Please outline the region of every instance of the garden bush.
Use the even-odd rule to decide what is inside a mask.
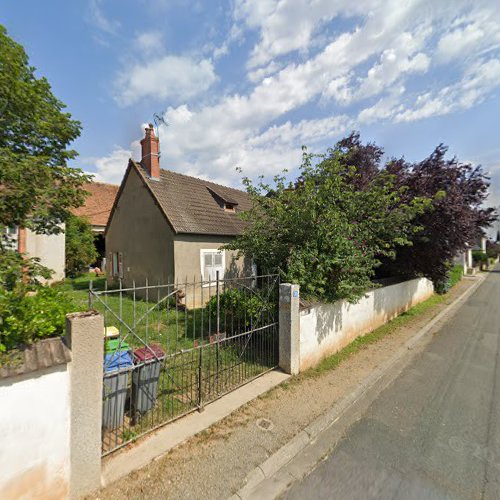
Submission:
[[[484,253],[480,250],[474,250],[476,251],[472,251],[472,257],[475,264],[488,264],[488,257],[486,253]]]
[[[456,265],[449,268],[446,280],[435,283],[434,285],[436,293],[441,294],[447,293],[452,287],[462,279],[463,273],[463,265]]]
[[[39,339],[63,335],[65,330],[65,315],[76,310],[71,300],[63,293],[47,286],[40,286],[34,291],[27,291],[23,293],[18,289],[10,291],[0,289],[0,353],[30,344]]]
[[[232,331],[247,329],[251,327],[256,327],[263,318],[267,323],[267,319],[273,317],[276,310],[276,301],[268,298],[263,291],[257,290],[246,290],[235,288],[227,290],[220,294],[219,302],[220,318],[220,326],[221,330]],[[217,297],[213,296],[207,304],[207,308],[210,312],[214,331],[217,312]]]

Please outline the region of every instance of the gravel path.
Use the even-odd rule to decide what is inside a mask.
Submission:
[[[247,473],[265,460],[311,422],[351,390],[376,367],[388,358],[408,339],[474,282],[470,280],[462,280],[449,294],[444,302],[432,308],[374,344],[367,345],[360,351],[343,362],[336,368],[313,378],[302,376],[294,378],[246,405],[219,423],[145,467],[101,491],[94,498],[110,499],[161,498],[189,498],[218,499],[228,497],[240,487]]]

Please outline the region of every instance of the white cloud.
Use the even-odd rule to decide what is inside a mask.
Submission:
[[[500,59],[495,58],[480,62],[468,68],[462,80],[453,85],[447,86],[441,89],[437,92],[427,92],[418,96],[414,105],[396,114],[394,118],[395,122],[409,122],[417,120],[450,113],[454,111],[468,109],[482,102],[490,92],[500,84]]]
[[[355,2],[344,0],[334,2],[330,0],[237,0],[234,11],[235,21],[245,24],[247,28],[260,30],[260,39],[253,50],[247,65],[251,68],[267,64],[274,58],[294,51],[307,49],[313,41],[314,35],[323,24],[339,15],[348,16],[365,14],[369,4],[374,5],[380,2],[362,0]]]
[[[217,79],[212,62],[207,59],[198,61],[188,57],[167,55],[156,59],[149,59],[144,63],[135,63],[129,68],[124,68],[117,79],[117,93],[115,97],[118,103],[122,105],[130,105],[144,98],[150,97],[160,100],[187,100],[194,97],[207,90]]]
[[[490,8],[481,8],[477,10],[472,10],[468,15],[459,17],[452,23],[450,27],[441,37],[437,45],[436,54],[436,59],[444,63],[457,59],[463,60],[471,56],[475,56],[500,48],[500,16],[498,12],[498,4],[494,7]]]
[[[257,83],[264,79],[264,78],[276,73],[278,71],[284,67],[284,64],[281,64],[275,61],[272,61],[266,66],[253,70],[248,73],[248,78],[252,83]]]
[[[398,112],[402,112],[404,108],[400,101],[405,90],[403,86],[392,90],[390,94],[380,99],[373,105],[362,110],[358,116],[359,123],[364,124],[388,119],[393,117]]]
[[[138,140],[133,142],[128,149],[118,146],[114,146],[112,151],[106,156],[99,158],[83,158],[81,162],[90,167],[94,170],[90,173],[94,176],[94,181],[116,184],[120,184],[127,167],[129,158],[140,160],[140,142]]]
[[[112,35],[116,34],[120,27],[120,23],[115,19],[105,16],[102,6],[103,0],[90,0],[89,6],[90,18],[90,22],[98,29],[103,32],[107,34]]]
[[[101,158],[94,159],[94,167],[96,171],[92,172],[95,181],[104,182],[115,184],[120,184],[126,169],[128,163],[128,159],[132,157],[132,152],[117,146],[109,155]]]
[[[161,32],[155,31],[151,31],[149,32],[144,32],[137,35],[135,42],[138,50],[146,54],[150,54],[152,53],[161,51],[163,48],[163,36]]]
[[[163,167],[208,178],[237,182],[234,166],[242,166],[248,175],[271,175],[284,168],[299,165],[301,155],[300,146],[304,144],[324,149],[325,144],[331,145],[345,132],[362,124],[378,121],[411,121],[470,107],[484,99],[499,85],[498,60],[490,53],[491,45],[480,43],[478,37],[465,34],[467,41],[483,54],[478,63],[468,64],[455,82],[449,74],[445,86],[437,87],[438,79],[424,81],[415,98],[410,81],[416,75],[432,71],[437,63],[451,57],[450,42],[446,37],[475,23],[481,17],[477,13],[494,0],[480,0],[472,6],[468,0],[449,2],[438,0],[365,0],[355,3],[345,0],[236,0],[233,25],[228,40],[219,47],[206,47],[213,59],[161,54],[156,59],[135,63],[121,72],[118,83],[117,101],[126,106],[148,96],[171,105],[165,115],[169,127],[160,127]],[[249,30],[257,32],[258,40],[246,60],[248,90],[240,93],[227,93],[208,104],[196,104],[192,98],[203,94],[216,80],[213,57],[227,54],[229,41],[239,39]],[[346,107],[333,118],[314,118],[318,100],[324,109],[334,102]],[[324,31],[323,27],[332,20],[353,20],[354,15],[357,26],[339,24],[342,29]],[[101,164],[100,171],[113,170],[114,160],[121,161],[119,150],[115,150]],[[135,43],[148,48],[162,41],[152,37]],[[368,100],[365,109],[351,111],[348,106]],[[292,61],[290,55],[294,50],[301,54]]]
[[[420,52],[412,57],[404,56],[400,57],[397,50],[393,49],[389,49],[383,52],[379,63],[375,65],[368,71],[368,75],[362,82],[357,92],[357,98],[360,99],[379,94],[396,81],[405,73],[421,73],[426,72],[430,64],[430,60],[424,53]]]

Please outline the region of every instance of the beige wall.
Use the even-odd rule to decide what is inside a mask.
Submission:
[[[177,281],[184,281],[187,276],[188,281],[193,281],[193,277],[199,282],[202,273],[200,255],[201,250],[206,249],[219,249],[225,244],[230,242],[233,238],[220,236],[204,235],[178,234],[175,238],[174,245],[175,267],[175,276]],[[251,274],[251,267],[247,259],[237,259],[237,252],[225,250],[225,278],[241,275],[245,276]]]
[[[220,249],[222,245],[231,241],[233,237],[226,237],[206,235],[198,235],[182,234],[175,237],[174,245],[175,267],[175,274],[176,284],[188,283],[187,287],[185,285],[178,287],[186,294],[185,303],[188,308],[196,308],[202,306],[209,300],[210,296],[216,293],[216,286],[207,286],[203,287],[199,284],[202,280],[201,255],[201,250]],[[247,276],[251,274],[251,264],[249,259],[237,258],[237,252],[233,251],[224,250],[225,260],[225,269],[224,278],[230,278],[240,276]],[[190,286],[189,283],[197,282],[197,286]]]
[[[107,271],[111,270],[110,252],[122,252],[123,274],[123,286],[131,286],[134,279],[137,286],[143,286],[147,277],[151,284],[166,283],[173,278],[173,232],[148,190],[133,168],[131,168],[127,182],[120,197],[106,235]]]
[[[53,271],[53,275],[49,281],[50,283],[63,280],[65,276],[65,234],[63,233],[53,235],[37,234],[27,229],[26,232],[26,253],[31,257],[36,257],[40,259],[40,263]]]

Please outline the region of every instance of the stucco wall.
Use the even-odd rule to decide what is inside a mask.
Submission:
[[[175,264],[175,275],[177,280],[185,280],[186,276],[190,282],[195,276],[197,280],[201,280],[201,271],[200,251],[204,249],[212,249],[217,250],[223,245],[231,241],[232,237],[226,237],[207,235],[200,235],[180,234],[175,236],[174,246]],[[251,274],[251,268],[247,259],[236,259],[237,252],[225,250],[225,277],[245,276]]]
[[[165,284],[172,280],[174,275],[173,262],[173,232],[152,197],[134,169],[131,169],[106,235],[107,270],[108,274],[111,269],[110,252],[122,252],[123,280],[124,286],[132,286],[133,279],[139,287],[145,284],[146,277],[153,285],[159,282]]]
[[[204,305],[210,297],[210,292],[213,296],[216,292],[215,286],[202,288],[199,284],[202,280],[202,275],[200,251],[213,249],[216,250],[220,249],[222,245],[231,241],[232,237],[226,237],[207,235],[200,235],[180,234],[175,237],[174,245],[175,267],[175,278],[177,283],[188,283],[197,282],[199,285],[191,286],[181,287],[186,295],[185,299],[185,303],[188,308],[195,308]],[[225,267],[224,278],[231,278],[239,276],[248,276],[252,274],[250,259],[241,258],[237,259],[237,251],[232,251],[224,250],[224,259]]]
[[[0,499],[5,500],[24,498],[65,498],[68,492],[70,451],[69,442],[69,377],[66,365],[61,365],[41,371],[17,377],[0,380]]]
[[[321,359],[338,351],[358,337],[366,334],[422,301],[430,297],[433,293],[433,285],[428,279],[415,279],[373,290],[369,292],[356,304],[350,304],[345,301],[338,301],[332,304],[319,304],[300,312],[300,370],[316,365]]]
[[[65,233],[53,235],[37,234],[27,229],[26,232],[26,251],[29,256],[39,258],[41,264],[53,270],[54,272],[49,282],[61,281],[65,275]]]

